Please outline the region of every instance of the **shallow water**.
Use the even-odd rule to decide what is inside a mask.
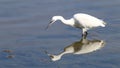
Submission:
[[[14,0],[0,0],[0,68],[52,68],[102,68],[119,68],[120,66],[120,58],[119,60],[120,54],[120,30],[119,32],[120,26],[120,13],[119,15],[120,9],[120,0],[90,0],[74,0],[69,1],[61,0],[33,0],[18,0],[20,1]],[[80,40],[81,40],[81,30],[77,29],[67,26],[63,24],[58,21],[47,30],[44,30],[45,26],[46,27],[50,20],[52,16],[57,15],[61,15],[68,19],[72,17],[72,15],[79,12],[86,13],[97,17],[107,22],[107,26],[104,28],[97,28],[89,31],[89,35],[88,35],[87,39],[91,40],[95,39],[100,40],[104,40],[105,44],[101,49],[96,50],[96,51],[85,54],[78,54],[78,55],[71,53],[73,54],[67,54],[63,55],[61,59],[53,62],[47,54],[56,54],[56,55],[62,52],[64,48]]]

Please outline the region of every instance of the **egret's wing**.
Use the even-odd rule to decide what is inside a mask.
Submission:
[[[101,26],[106,26],[102,23],[105,21],[102,21],[102,20],[90,15],[81,13],[76,14],[74,15],[74,19],[83,26],[89,28]]]

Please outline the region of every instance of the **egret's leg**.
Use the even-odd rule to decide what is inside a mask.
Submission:
[[[85,33],[86,37],[88,34],[87,30]]]
[[[83,28],[82,31],[82,37],[86,37],[88,33],[87,34],[87,29]]]
[[[82,37],[85,38],[87,38],[85,37],[89,34],[86,32],[83,34],[82,33]]]

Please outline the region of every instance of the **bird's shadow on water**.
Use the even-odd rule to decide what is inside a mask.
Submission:
[[[64,50],[56,55],[53,54],[49,54],[46,50],[45,53],[50,57],[51,61],[57,61],[61,59],[63,55],[67,54],[71,54],[69,53],[73,54],[77,54],[77,55],[90,53],[98,50],[104,47],[105,43],[105,41],[103,40],[94,39],[90,39],[90,40],[85,37],[83,37],[79,40],[81,41],[77,41],[72,43],[63,49]]]

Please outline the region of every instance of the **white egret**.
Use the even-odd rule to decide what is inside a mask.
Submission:
[[[87,30],[91,29],[92,28],[102,26],[100,27],[105,27],[106,23],[102,20],[90,15],[82,13],[76,13],[78,14],[74,14],[73,17],[73,18],[67,20],[65,19],[61,16],[53,16],[51,21],[47,27],[46,29],[49,29],[47,28],[55,22],[55,21],[59,20],[63,23],[70,26],[82,29],[82,36],[85,35],[83,36],[87,35]]]

